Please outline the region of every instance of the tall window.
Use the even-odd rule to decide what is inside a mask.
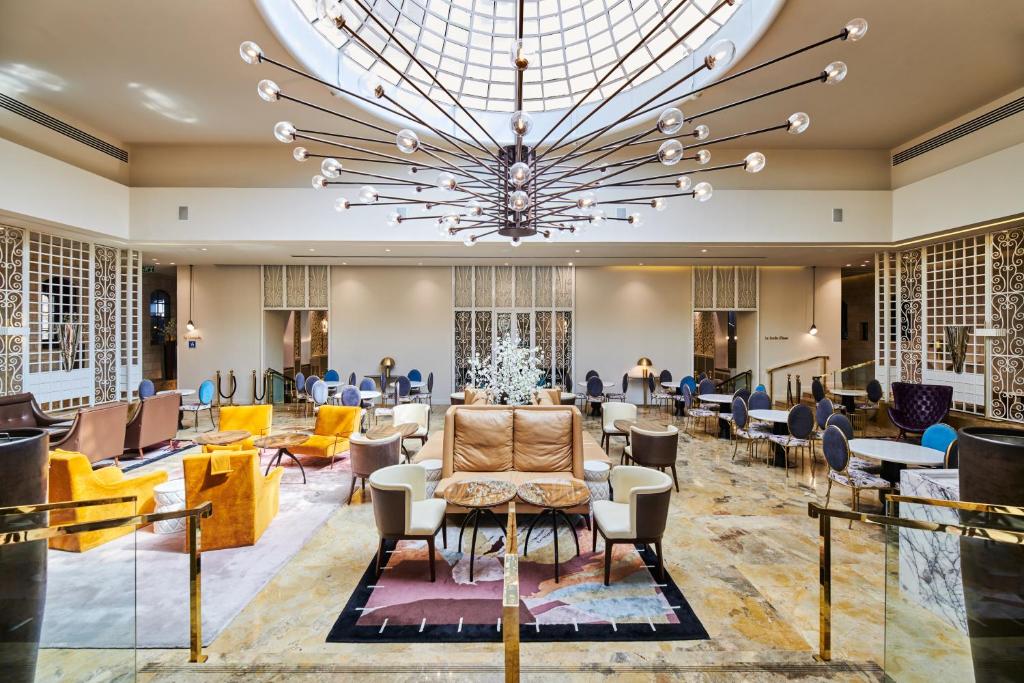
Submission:
[[[165,343],[165,327],[169,317],[170,301],[168,293],[162,290],[154,290],[150,296],[149,306],[151,339],[151,344],[158,345]]]

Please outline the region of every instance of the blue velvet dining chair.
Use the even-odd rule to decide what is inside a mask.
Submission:
[[[148,379],[143,379],[140,383],[138,389],[138,394],[140,399],[148,398],[156,394],[156,392],[154,383]]]
[[[357,377],[355,372],[351,372],[348,379],[348,385],[353,385],[353,386],[357,385]]]
[[[324,378],[323,378],[325,382],[340,382],[340,374],[336,370],[330,369],[325,373]]]
[[[416,382],[422,381],[422,374],[419,370],[414,368],[408,372],[406,376],[407,376],[410,381],[418,381]]]

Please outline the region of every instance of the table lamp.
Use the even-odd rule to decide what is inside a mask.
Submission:
[[[642,369],[643,393],[644,399],[642,404],[646,406],[648,402],[648,384],[647,380],[649,372],[649,368],[653,367],[653,363],[648,357],[640,357],[637,362],[637,366]]]
[[[387,394],[387,388],[390,383],[390,372],[396,365],[396,361],[391,357],[383,357],[380,362],[380,367],[383,371],[384,379],[382,389],[384,397],[382,403],[386,404]]]

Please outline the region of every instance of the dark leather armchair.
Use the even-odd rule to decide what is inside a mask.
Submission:
[[[889,418],[899,430],[899,440],[908,433],[922,433],[930,426],[944,421],[949,411],[952,402],[953,388],[949,386],[896,382],[892,384],[893,405],[888,408]]]
[[[128,412],[128,403],[118,402],[83,409],[78,412],[69,431],[59,440],[51,441],[50,448],[85,454],[91,463],[111,458],[117,463],[119,458],[124,451],[126,428]]]
[[[141,458],[145,448],[173,439],[176,436],[180,397],[174,393],[155,395],[142,399],[136,412],[127,425],[125,437],[124,449],[137,451]]]
[[[32,392],[27,392],[0,397],[0,430],[23,428],[47,428],[67,421],[67,418],[58,418],[49,416],[41,410]]]

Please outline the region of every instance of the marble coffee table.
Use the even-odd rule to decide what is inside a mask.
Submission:
[[[298,465],[302,474],[303,484],[307,483],[304,469],[299,459],[288,450],[292,447],[297,446],[308,440],[309,435],[299,432],[285,432],[278,434],[267,436],[254,440],[254,445],[258,448],[278,451],[276,456],[272,457],[266,468],[265,476],[269,473],[270,469],[276,465],[280,465],[282,458],[287,456]]]
[[[470,557],[469,580],[473,582],[476,541],[480,517],[484,514],[488,514],[504,536],[504,528],[491,508],[513,501],[517,494],[517,487],[509,481],[482,479],[454,482],[445,489],[444,496],[447,503],[470,510],[460,526],[459,549],[461,553],[463,533],[469,522],[473,521],[473,528]]]
[[[536,515],[528,528],[524,546],[524,558],[528,553],[529,538],[536,524],[547,515],[551,515],[553,534],[554,558],[554,570],[555,582],[559,583],[559,564],[558,521],[561,516],[573,534],[578,557],[580,549],[577,533],[565,510],[585,504],[590,500],[590,491],[584,482],[574,479],[563,479],[550,478],[527,481],[518,487],[518,496],[525,502],[542,510]]]

